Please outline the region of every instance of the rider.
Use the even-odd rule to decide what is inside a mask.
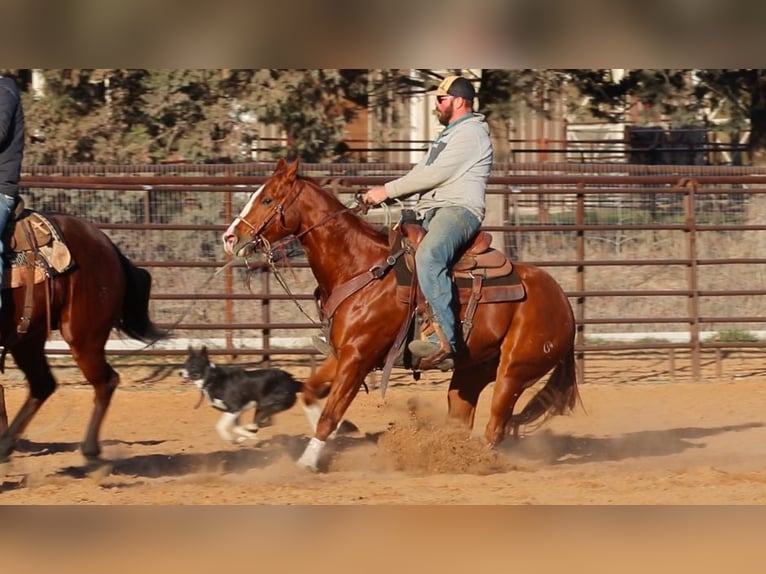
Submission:
[[[8,77],[0,76],[0,288],[2,285],[4,266],[3,252],[5,247],[3,240],[7,224],[15,207],[19,194],[19,182],[24,149],[25,127],[24,117],[19,88],[14,80]]]
[[[364,203],[376,205],[388,199],[419,193],[415,211],[422,225],[428,232],[420,243],[415,254],[418,283],[431,308],[435,333],[427,340],[410,342],[409,348],[413,355],[421,358],[418,369],[423,370],[435,368],[446,370],[453,368],[456,348],[456,316],[452,307],[453,291],[448,269],[458,252],[477,235],[485,214],[485,197],[487,180],[491,172],[493,151],[488,125],[484,116],[473,111],[474,87],[468,79],[458,76],[447,76],[439,85],[436,91],[435,111],[439,121],[445,128],[431,145],[425,157],[405,175],[384,185],[370,188],[363,196]]]

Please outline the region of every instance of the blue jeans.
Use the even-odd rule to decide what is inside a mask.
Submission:
[[[12,212],[15,206],[16,198],[0,193],[0,289],[2,289],[3,281],[3,276],[5,264],[5,259],[4,259],[6,247],[4,240],[5,229],[7,224],[11,217]],[[2,297],[0,297],[0,307],[2,304]]]
[[[418,280],[421,289],[432,310],[435,322],[439,325],[454,351],[456,347],[455,325],[456,315],[452,307],[453,294],[452,281],[448,271],[449,266],[455,259],[456,255],[479,231],[481,222],[477,216],[463,207],[452,206],[439,208],[428,212],[424,217],[423,226],[428,232],[419,245],[415,255]]]

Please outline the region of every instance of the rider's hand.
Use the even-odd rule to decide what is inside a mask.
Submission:
[[[363,200],[365,204],[370,205],[376,205],[388,199],[388,195],[384,186],[376,186],[369,189],[363,196]]]

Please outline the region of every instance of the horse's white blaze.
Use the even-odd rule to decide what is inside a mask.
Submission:
[[[259,196],[262,192],[266,184],[262,184],[257,190],[253,192],[245,205],[239,214],[239,218],[243,218],[252,208],[255,201]]]
[[[253,192],[243,208],[224,233],[223,237],[234,236],[236,227],[252,208],[256,200],[262,192],[266,184],[260,186],[257,190]],[[231,253],[228,245],[224,239],[224,250],[229,253]]]

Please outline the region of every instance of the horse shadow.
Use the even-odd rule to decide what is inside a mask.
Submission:
[[[597,462],[614,462],[634,458],[659,457],[679,454],[690,449],[702,449],[706,446],[692,441],[724,433],[743,431],[766,426],[763,422],[747,423],[708,428],[700,427],[683,427],[671,429],[633,432],[613,437],[599,437],[564,435],[558,435],[549,430],[541,431],[522,439],[511,441],[503,449],[504,454],[536,460],[553,465],[567,465]]]
[[[762,421],[708,428],[702,427],[682,427],[670,429],[632,432],[612,437],[559,435],[549,430],[540,430],[522,439],[505,441],[499,448],[501,453],[515,459],[534,460],[549,465],[568,465],[598,462],[614,462],[634,458],[656,457],[676,455],[691,449],[702,449],[706,446],[692,441],[724,433],[745,431],[766,426]],[[150,479],[155,478],[178,477],[208,472],[241,474],[254,469],[267,468],[286,456],[297,461],[305,448],[308,436],[279,434],[254,445],[245,442],[241,448],[195,453],[165,453],[141,454],[113,460],[86,461],[81,465],[67,466],[57,471],[55,475],[77,479],[95,476],[125,477]],[[328,456],[378,441],[385,431],[354,436],[342,435],[328,443]],[[18,450],[34,456],[77,451],[80,443],[42,443],[20,440]],[[104,445],[152,446],[162,444],[164,440],[140,441],[132,442],[113,440],[104,441]],[[0,484],[0,492],[22,486],[11,482]]]
[[[14,450],[16,453],[23,454],[29,457],[36,457],[62,453],[77,452],[80,448],[80,442],[39,442],[21,438],[17,440]],[[151,440],[133,441],[111,440],[105,440],[100,443],[104,446],[112,445],[139,446],[153,446],[161,444],[165,442],[164,440]]]
[[[268,467],[286,456],[295,461],[300,457],[309,439],[304,435],[292,435],[280,434],[257,443],[245,442],[239,448],[208,452],[139,454],[116,459],[102,458],[91,460],[84,459],[82,464],[63,467],[55,472],[54,476],[74,478],[113,477],[151,478],[176,477],[207,472],[224,473],[243,473],[253,469]],[[22,438],[17,441],[15,450],[17,455],[36,457],[79,452],[80,442],[37,442]],[[341,430],[342,434],[331,442],[329,453],[351,449],[362,443],[376,442],[381,433],[360,436],[356,427],[347,425]],[[163,444],[166,440],[151,440],[129,441],[107,439],[101,442],[102,446],[155,446]],[[26,476],[18,475],[10,482],[0,473],[0,492],[24,487]]]
[[[298,460],[306,445],[308,437],[301,435],[287,435],[283,434],[274,436],[255,444],[244,442],[240,448],[200,453],[160,453],[130,456],[122,459],[92,461],[79,465],[62,468],[55,474],[72,478],[83,478],[91,476],[95,473],[112,477],[152,478],[177,477],[208,472],[241,474],[253,469],[266,468],[286,456],[291,460]],[[377,435],[367,435],[363,437],[340,436],[333,441],[331,452],[352,448],[359,444],[377,440]]]

